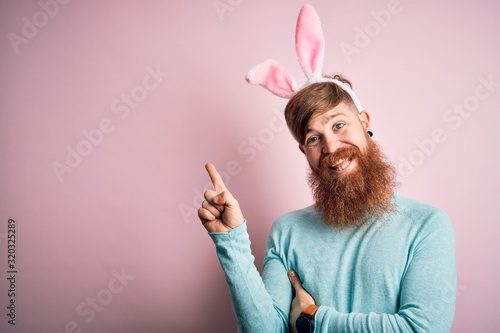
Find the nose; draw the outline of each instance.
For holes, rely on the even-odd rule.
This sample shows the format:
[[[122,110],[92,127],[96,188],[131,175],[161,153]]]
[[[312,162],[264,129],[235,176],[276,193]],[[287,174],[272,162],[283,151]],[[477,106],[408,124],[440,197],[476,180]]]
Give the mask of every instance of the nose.
[[[339,147],[341,143],[341,142],[334,134],[330,134],[324,136],[322,151],[323,154],[331,154],[335,152]]]

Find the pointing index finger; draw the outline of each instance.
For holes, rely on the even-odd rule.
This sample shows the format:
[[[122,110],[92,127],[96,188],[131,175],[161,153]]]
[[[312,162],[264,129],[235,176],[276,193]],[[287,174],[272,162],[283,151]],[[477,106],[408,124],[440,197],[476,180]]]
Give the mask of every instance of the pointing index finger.
[[[227,188],[224,183],[222,179],[222,178],[213,164],[209,163],[208,162],[205,166],[206,169],[214,186],[215,191],[221,192],[227,190]]]

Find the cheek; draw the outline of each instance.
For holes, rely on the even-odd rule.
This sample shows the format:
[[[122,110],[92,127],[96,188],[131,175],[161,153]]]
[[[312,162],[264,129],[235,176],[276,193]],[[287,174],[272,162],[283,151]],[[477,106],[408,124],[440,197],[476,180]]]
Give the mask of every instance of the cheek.
[[[368,146],[368,139],[369,139],[366,134],[365,136],[364,134],[359,138],[358,143],[359,141],[359,147],[361,151],[365,152],[367,150]]]
[[[346,142],[348,142],[356,146],[361,150],[362,150],[366,149],[368,141],[367,140],[367,134],[361,129],[363,128],[357,128],[356,131],[345,135],[343,139]]]
[[[320,156],[321,156],[320,152],[308,150],[306,150],[305,156],[310,166],[314,167],[315,169],[319,164]]]

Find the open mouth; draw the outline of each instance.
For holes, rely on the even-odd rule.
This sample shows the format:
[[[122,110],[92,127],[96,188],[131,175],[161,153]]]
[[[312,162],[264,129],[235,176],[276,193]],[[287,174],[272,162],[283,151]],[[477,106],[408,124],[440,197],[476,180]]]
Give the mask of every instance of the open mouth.
[[[352,157],[350,158],[346,158],[340,159],[331,164],[330,164],[329,168],[333,171],[339,172],[344,170],[349,167],[353,159]]]

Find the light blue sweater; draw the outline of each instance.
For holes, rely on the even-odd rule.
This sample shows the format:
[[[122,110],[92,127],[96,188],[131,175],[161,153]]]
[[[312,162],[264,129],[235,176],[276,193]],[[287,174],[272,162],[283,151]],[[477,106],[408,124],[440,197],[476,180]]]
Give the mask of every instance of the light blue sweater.
[[[372,332],[449,332],[452,326],[455,307],[456,284],[455,249],[452,225],[444,211],[397,194],[394,198],[398,212],[384,220],[370,223],[363,227],[340,230],[326,225],[312,206],[286,214],[275,222],[269,234],[261,277],[254,264],[246,223],[226,233],[211,233],[230,289],[237,326],[240,332],[264,333],[269,332],[289,332],[288,319],[293,293],[286,273],[292,269],[296,270],[304,285],[320,307],[315,316],[315,332],[355,333]]]

